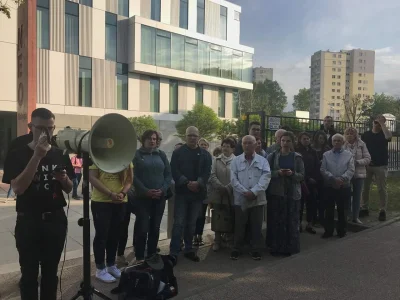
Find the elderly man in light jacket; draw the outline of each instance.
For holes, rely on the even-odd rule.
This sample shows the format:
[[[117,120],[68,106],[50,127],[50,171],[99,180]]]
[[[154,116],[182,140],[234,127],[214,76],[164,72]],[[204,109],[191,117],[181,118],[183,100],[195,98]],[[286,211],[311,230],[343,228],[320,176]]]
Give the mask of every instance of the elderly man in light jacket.
[[[246,230],[246,225],[249,221],[251,232],[251,255],[254,260],[261,260],[261,254],[260,250],[262,243],[262,238],[263,208],[266,203],[266,190],[270,181],[271,177],[270,167],[266,159],[255,152],[256,148],[256,140],[253,136],[247,135],[242,140],[242,144],[244,153],[234,158],[231,164],[231,183],[234,195],[235,222],[234,245],[231,255],[231,260],[237,260],[240,256],[244,241]]]
[[[350,184],[355,172],[354,157],[352,153],[343,148],[344,142],[344,137],[339,134],[335,134],[332,138],[333,149],[324,153],[321,168],[321,172],[324,179],[325,192],[323,193],[326,195],[325,200],[326,213],[325,220],[325,231],[322,237],[325,238],[329,238],[333,236],[334,226],[334,213],[335,205],[336,203],[338,216],[337,229],[337,235],[342,238],[342,237],[346,236],[346,229],[347,225],[346,214],[351,195],[351,189]]]

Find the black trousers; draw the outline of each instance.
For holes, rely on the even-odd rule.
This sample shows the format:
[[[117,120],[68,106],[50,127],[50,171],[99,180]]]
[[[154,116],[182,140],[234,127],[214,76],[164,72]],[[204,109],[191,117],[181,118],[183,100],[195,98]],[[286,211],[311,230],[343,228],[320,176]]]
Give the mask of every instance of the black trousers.
[[[93,221],[95,229],[95,236],[93,242],[93,250],[97,269],[103,269],[107,266],[113,266],[115,263],[117,251],[121,225],[124,219],[126,206],[119,204],[101,202],[91,201],[91,208],[93,217]]]
[[[130,203],[124,203],[125,209],[125,215],[123,220],[120,226],[120,232],[118,244],[117,255],[120,256],[124,255],[127,243],[128,237],[128,233],[131,215],[132,208],[131,210]]]
[[[199,216],[197,219],[196,224],[195,235],[203,235],[204,228],[206,219],[206,215],[208,206],[208,204],[203,204],[202,207],[202,211],[201,211]]]
[[[317,193],[316,202],[318,214],[318,220],[321,225],[324,225],[325,215],[325,209],[326,211],[325,204],[325,198],[324,193],[325,189],[323,181],[318,181],[317,184]]]
[[[16,246],[19,253],[19,261],[21,269],[20,294],[22,300],[38,300],[38,283],[39,263],[41,267],[40,300],[57,300],[57,291],[58,279],[57,275],[59,262],[64,246],[67,229],[67,219],[63,209],[58,210],[50,215],[46,216],[46,220],[42,220],[42,214],[31,214],[19,215],[16,222],[15,233]]]
[[[338,235],[346,233],[347,221],[347,215],[348,205],[350,201],[351,193],[351,187],[345,188],[335,189],[328,186],[325,190],[325,206],[326,204],[325,222],[324,226],[325,228],[325,232],[329,234],[333,234],[334,228],[334,217],[335,203],[337,207],[338,222],[336,230]]]
[[[317,212],[318,206],[317,208],[316,190],[316,186],[311,184],[307,184],[307,187],[309,191],[309,195],[305,195],[302,193],[301,201],[300,216],[300,224],[301,224],[303,217],[304,210],[304,206],[306,206],[306,219],[308,223],[315,222],[317,218]]]

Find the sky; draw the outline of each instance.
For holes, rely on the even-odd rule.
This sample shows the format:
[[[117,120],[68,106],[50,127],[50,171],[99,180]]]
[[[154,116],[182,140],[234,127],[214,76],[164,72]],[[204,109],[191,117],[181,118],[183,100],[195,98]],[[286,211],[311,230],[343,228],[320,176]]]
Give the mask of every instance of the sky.
[[[241,44],[255,48],[254,67],[262,66],[274,68],[274,77],[285,91],[288,99],[288,105],[286,111],[292,110],[293,96],[302,88],[310,86],[310,60],[313,53],[320,50],[326,50],[337,51],[343,49],[359,48],[376,51],[375,72],[375,91],[400,96],[400,27],[399,22],[400,0],[374,0],[369,2],[364,0],[228,0],[242,6],[241,23]]]

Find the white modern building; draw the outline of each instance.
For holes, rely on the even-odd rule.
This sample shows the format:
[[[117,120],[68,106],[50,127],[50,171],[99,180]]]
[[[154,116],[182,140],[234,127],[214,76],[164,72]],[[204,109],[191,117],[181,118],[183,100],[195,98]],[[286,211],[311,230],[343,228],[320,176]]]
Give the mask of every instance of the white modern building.
[[[20,93],[18,81],[23,72],[18,69],[20,65],[29,66],[26,81],[28,92],[34,94],[31,106],[48,108],[55,113],[57,129],[68,125],[74,128],[89,129],[98,118],[107,113],[116,112],[129,117],[151,114],[158,122],[166,143],[172,145],[177,140],[173,137],[175,122],[196,103],[203,103],[211,107],[222,118],[238,118],[238,90],[252,90],[252,62],[254,49],[240,44],[240,24],[241,6],[222,0],[24,0],[32,8],[35,4],[36,16],[32,13],[26,23],[24,34],[18,34],[21,22],[16,8],[11,8],[11,18],[0,16],[0,166],[10,140],[16,136],[17,110]],[[20,45],[28,45],[28,51],[35,60],[27,58],[22,64],[19,58]]]

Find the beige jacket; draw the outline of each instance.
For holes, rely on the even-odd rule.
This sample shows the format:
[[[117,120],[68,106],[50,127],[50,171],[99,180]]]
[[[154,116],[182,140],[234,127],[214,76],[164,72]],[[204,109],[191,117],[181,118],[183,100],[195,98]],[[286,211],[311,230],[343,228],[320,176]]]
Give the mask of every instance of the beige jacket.
[[[346,141],[344,145],[344,149],[352,153],[354,158],[355,168],[354,178],[366,178],[366,166],[370,165],[371,158],[370,154],[366,145],[359,137],[358,139],[355,143],[351,144]]]
[[[226,205],[233,204],[233,192],[231,184],[231,173],[230,166],[232,161],[235,156],[233,155],[229,158],[224,158],[220,155],[214,159],[212,167],[211,174],[209,181],[209,202],[212,204],[219,204]],[[222,187],[225,187],[227,192],[222,194],[217,190]]]

